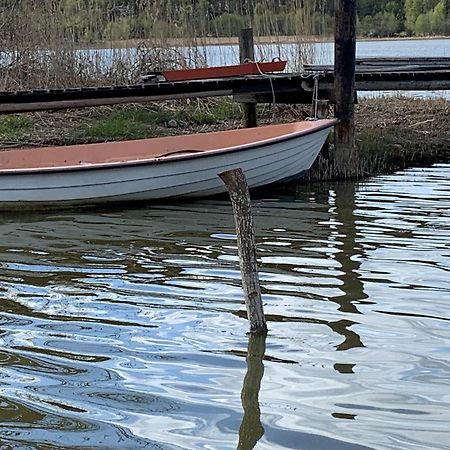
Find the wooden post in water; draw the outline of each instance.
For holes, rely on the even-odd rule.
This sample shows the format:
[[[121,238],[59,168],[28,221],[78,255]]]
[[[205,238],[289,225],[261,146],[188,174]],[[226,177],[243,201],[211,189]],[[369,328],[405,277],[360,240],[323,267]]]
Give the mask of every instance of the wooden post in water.
[[[239,50],[240,62],[241,64],[250,61],[255,61],[254,47],[253,30],[252,28],[241,29],[241,31],[239,38]],[[256,103],[242,103],[244,113],[244,117],[245,127],[249,128],[257,126],[257,120]]]
[[[352,176],[352,164],[356,164],[355,157],[355,134],[354,117],[355,87],[356,29],[356,10],[357,4],[356,0],[335,0],[335,54],[334,71],[335,79],[334,83],[335,97],[335,115],[340,121],[335,128],[335,151],[334,160],[336,175],[340,177]]]
[[[259,283],[256,252],[255,236],[250,201],[250,195],[246,179],[242,169],[238,168],[218,174],[228,189],[233,209],[236,228],[238,250],[240,262],[241,274],[247,312],[247,316],[250,323],[250,332],[267,335],[267,327],[264,314]]]

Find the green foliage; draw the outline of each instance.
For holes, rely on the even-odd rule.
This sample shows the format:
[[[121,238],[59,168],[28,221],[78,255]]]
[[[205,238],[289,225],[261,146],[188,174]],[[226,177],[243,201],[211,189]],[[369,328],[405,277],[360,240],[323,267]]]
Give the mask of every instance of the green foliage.
[[[382,37],[391,36],[401,31],[401,24],[400,20],[396,17],[394,13],[385,11],[386,12],[379,12],[372,16],[366,16],[360,21],[359,26],[359,30],[360,34],[368,36],[373,36]]]
[[[450,0],[379,0],[375,1],[369,0],[360,0],[358,9],[359,17],[359,34],[363,35],[378,36],[388,36],[404,32],[417,35],[446,35],[450,34]]]
[[[431,20],[432,26],[435,33],[443,35],[450,35],[450,0],[440,0],[433,10],[433,14]]]
[[[213,19],[210,25],[210,34],[217,36],[237,36],[242,28],[244,27],[245,21],[243,17],[238,14],[226,12],[218,16]]]
[[[86,128],[80,130],[80,134],[86,138],[102,141],[103,140],[123,139],[152,137],[157,135],[156,124],[170,120],[170,114],[163,111],[157,111],[140,108],[125,107],[118,110],[114,109],[110,114],[105,114],[89,123]]]
[[[5,138],[11,138],[22,135],[31,129],[32,123],[28,117],[24,115],[10,115],[6,116],[0,116],[0,137]]]
[[[183,107],[179,107],[176,112],[175,117],[176,119],[201,125],[202,124],[212,124],[218,121],[240,119],[242,115],[238,104],[226,98],[219,98],[217,99],[212,99],[207,102],[189,102]]]
[[[450,0],[405,0],[405,6],[406,28],[411,32],[418,35],[440,34],[445,35],[450,34]]]
[[[103,34],[104,37],[110,40],[121,40],[128,39],[131,34],[131,19],[128,17],[121,17],[114,21],[108,23],[105,28]]]

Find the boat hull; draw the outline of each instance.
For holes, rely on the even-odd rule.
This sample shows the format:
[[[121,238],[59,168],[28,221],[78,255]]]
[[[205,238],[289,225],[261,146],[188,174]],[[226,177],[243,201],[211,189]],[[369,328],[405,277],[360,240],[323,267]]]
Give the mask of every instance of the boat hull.
[[[151,161],[120,165],[102,165],[68,170],[63,168],[44,171],[22,171],[18,173],[0,173],[0,209],[4,210],[21,208],[28,209],[39,207],[59,208],[74,205],[89,205],[109,203],[209,196],[225,192],[226,188],[218,176],[221,172],[239,167],[244,171],[250,188],[255,188],[290,179],[307,171],[312,165],[325,141],[334,122],[330,122],[312,132],[231,152],[226,151],[176,158],[164,158]]]
[[[263,62],[250,62],[237,65],[214,67],[187,69],[164,71],[162,73],[165,79],[171,82],[206,79],[210,79],[251,75],[259,75],[267,73],[284,71],[287,61],[279,61]]]

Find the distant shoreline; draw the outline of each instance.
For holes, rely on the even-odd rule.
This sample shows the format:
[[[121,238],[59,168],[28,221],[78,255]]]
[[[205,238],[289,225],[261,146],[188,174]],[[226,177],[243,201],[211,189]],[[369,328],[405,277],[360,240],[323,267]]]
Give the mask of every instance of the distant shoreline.
[[[171,46],[175,47],[204,46],[238,45],[238,37],[198,37],[196,38],[160,38],[138,39],[111,41],[103,41],[84,45],[83,47],[89,49],[116,48],[135,48],[142,45],[150,47]],[[294,36],[257,36],[253,39],[257,45],[277,44],[281,45],[286,44],[293,44],[297,43],[302,44],[331,43],[334,41],[333,36],[329,36],[322,38],[315,36],[306,36],[302,37]],[[416,36],[402,37],[397,36],[393,37],[369,38],[370,37],[357,38],[357,42],[378,41],[392,41],[399,40],[403,41],[412,40],[450,40],[450,36],[428,36],[420,37]]]

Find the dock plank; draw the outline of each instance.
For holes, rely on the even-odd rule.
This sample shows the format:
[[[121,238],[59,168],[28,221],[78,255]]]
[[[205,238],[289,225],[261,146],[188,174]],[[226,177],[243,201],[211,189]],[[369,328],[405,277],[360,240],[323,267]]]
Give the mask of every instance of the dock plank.
[[[44,89],[10,92],[0,92],[0,114],[6,114],[44,110],[53,110],[118,104],[154,102],[176,99],[227,96],[232,96],[237,101],[250,100],[257,102],[273,102],[273,93],[277,103],[311,103],[314,86],[314,74],[319,72],[319,98],[334,100],[334,74],[331,66],[319,66],[305,66],[305,73],[285,73],[273,75],[256,75],[215,79],[169,82],[154,82],[146,84],[74,88],[68,89]],[[395,71],[391,59],[370,59],[366,58],[358,62],[356,76],[356,91],[399,90],[450,90],[450,58],[428,59],[403,58],[396,62]]]

